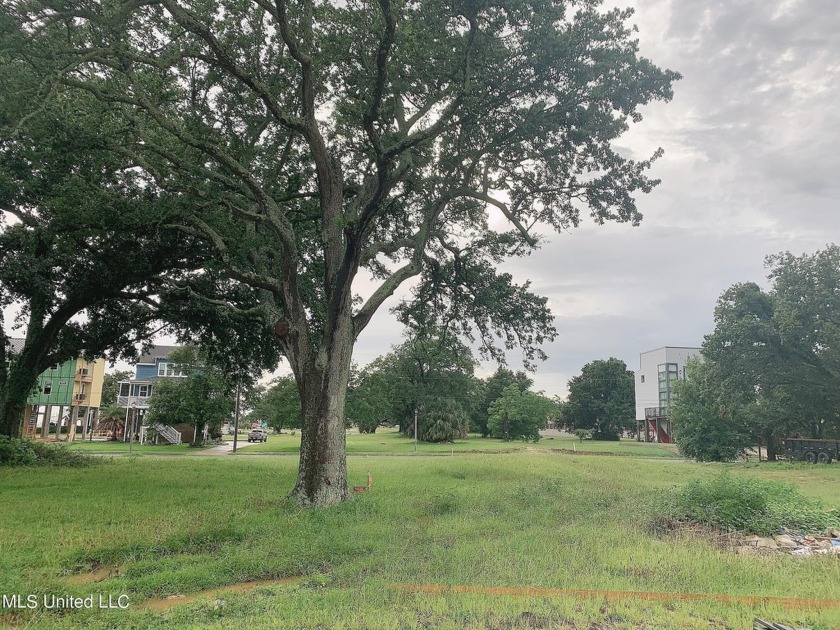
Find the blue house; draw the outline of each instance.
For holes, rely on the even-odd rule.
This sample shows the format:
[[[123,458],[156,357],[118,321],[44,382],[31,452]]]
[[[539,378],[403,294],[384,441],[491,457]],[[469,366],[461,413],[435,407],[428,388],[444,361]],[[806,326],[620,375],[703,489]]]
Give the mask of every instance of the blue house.
[[[154,392],[154,388],[161,379],[186,377],[177,364],[168,359],[169,355],[180,346],[155,346],[147,353],[141,356],[135,366],[135,376],[132,380],[120,382],[119,393],[117,400],[117,405],[126,408],[126,424],[130,413],[132,417],[131,427],[145,426],[143,420]],[[167,429],[172,428],[161,425],[155,429],[162,433],[168,433]],[[170,436],[164,435],[169,442],[175,442],[175,433]],[[180,432],[177,437],[177,443],[180,443]]]

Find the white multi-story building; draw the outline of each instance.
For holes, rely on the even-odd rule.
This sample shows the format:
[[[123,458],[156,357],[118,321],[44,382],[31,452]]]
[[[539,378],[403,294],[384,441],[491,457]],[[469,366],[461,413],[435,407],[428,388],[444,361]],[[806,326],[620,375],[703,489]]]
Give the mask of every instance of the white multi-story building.
[[[635,374],[635,396],[638,439],[645,441],[662,442],[672,442],[671,422],[668,416],[668,408],[672,399],[673,385],[676,381],[685,379],[685,363],[687,359],[700,353],[701,348],[691,347],[676,347],[666,346],[640,354],[640,368]]]

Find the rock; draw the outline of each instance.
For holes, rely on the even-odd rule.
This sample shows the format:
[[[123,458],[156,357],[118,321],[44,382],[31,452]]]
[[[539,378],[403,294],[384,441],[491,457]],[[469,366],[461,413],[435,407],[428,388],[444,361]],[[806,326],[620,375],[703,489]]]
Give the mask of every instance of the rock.
[[[825,532],[827,536],[834,538],[840,538],[840,529],[834,528],[828,528]]]
[[[780,548],[793,548],[797,547],[796,541],[789,535],[784,534],[782,535],[778,535],[773,538]]]
[[[808,556],[812,555],[812,550],[808,547],[798,547],[791,551],[792,555],[803,556]]]
[[[770,538],[759,538],[755,544],[756,548],[773,549],[777,549],[779,546],[774,539]]]

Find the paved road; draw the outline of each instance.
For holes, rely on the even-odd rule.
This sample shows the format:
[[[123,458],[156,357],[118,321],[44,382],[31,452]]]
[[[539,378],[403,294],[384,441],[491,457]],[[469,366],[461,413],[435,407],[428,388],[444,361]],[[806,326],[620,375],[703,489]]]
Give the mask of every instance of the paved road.
[[[230,440],[225,444],[201,450],[196,452],[195,455],[206,456],[214,456],[231,454],[233,450],[233,440]],[[240,439],[237,443],[237,452],[243,448],[256,444],[256,442],[250,442]]]

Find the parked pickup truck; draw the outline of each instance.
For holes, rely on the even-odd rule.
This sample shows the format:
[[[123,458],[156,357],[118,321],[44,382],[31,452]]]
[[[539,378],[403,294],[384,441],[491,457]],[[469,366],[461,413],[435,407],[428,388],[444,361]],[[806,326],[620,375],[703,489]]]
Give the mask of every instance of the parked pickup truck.
[[[248,442],[267,442],[268,433],[262,429],[254,429],[248,433]]]
[[[831,439],[825,440],[794,438],[786,438],[784,442],[787,458],[791,460],[795,460],[804,461],[808,463],[829,463],[833,460],[840,458],[840,440],[835,440]]]

